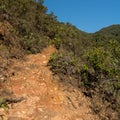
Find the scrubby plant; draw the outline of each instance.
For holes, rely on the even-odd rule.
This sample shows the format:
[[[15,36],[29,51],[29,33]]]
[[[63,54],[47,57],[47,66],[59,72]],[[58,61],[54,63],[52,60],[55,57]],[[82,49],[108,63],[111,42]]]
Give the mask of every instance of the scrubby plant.
[[[5,26],[3,26],[5,33],[0,31],[0,55],[2,58],[2,54],[7,60],[10,58],[22,58],[21,54],[26,53],[36,53],[41,51],[45,47],[50,44],[54,44],[54,45],[59,51],[51,55],[50,59],[49,64],[54,73],[60,76],[64,82],[70,83],[70,77],[72,80],[72,85],[78,87],[82,84],[84,94],[86,89],[87,96],[89,93],[94,103],[95,103],[94,99],[94,95],[98,96],[98,98],[103,102],[104,106],[106,102],[109,104],[109,108],[113,111],[117,111],[119,114],[120,92],[120,33],[120,25],[112,26],[92,34],[89,34],[85,32],[81,31],[71,24],[69,23],[62,23],[58,21],[56,16],[52,13],[48,14],[46,13],[47,9],[43,4],[44,0],[35,1],[33,0],[19,0],[15,1],[11,0],[0,0],[0,20],[1,22],[5,21]],[[74,80],[78,80],[80,85],[75,85]],[[108,106],[105,106],[106,110]],[[97,108],[99,111],[101,109]],[[2,28],[0,25],[0,29]]]

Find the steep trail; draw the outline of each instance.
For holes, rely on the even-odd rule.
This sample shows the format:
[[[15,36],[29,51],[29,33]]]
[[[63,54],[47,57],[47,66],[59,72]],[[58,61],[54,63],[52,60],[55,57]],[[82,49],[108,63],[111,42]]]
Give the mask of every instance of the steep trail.
[[[42,53],[40,53],[32,55],[28,55],[24,61],[16,60],[13,61],[13,66],[9,69],[12,74],[9,78],[11,82],[10,84],[12,85],[11,88],[13,92],[13,97],[17,98],[22,97],[26,98],[24,100],[18,103],[11,104],[9,109],[5,115],[4,119],[9,120],[99,120],[97,116],[93,114],[92,110],[90,108],[90,103],[89,99],[85,97],[82,93],[82,92],[71,86],[67,89],[67,87],[66,87],[60,83],[59,83],[57,79],[60,79],[56,76],[54,76],[47,65],[48,62],[51,54],[55,52],[56,50],[53,46],[49,46],[42,51]]]

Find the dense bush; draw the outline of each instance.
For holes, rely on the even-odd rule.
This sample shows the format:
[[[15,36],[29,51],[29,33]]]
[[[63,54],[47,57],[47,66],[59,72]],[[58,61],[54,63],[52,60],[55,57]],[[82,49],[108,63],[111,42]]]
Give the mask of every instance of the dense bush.
[[[119,117],[120,109],[120,67],[119,69],[120,62],[119,55],[120,57],[119,47],[120,49],[120,44],[116,37],[104,35],[104,34],[95,33],[95,34],[85,36],[84,34],[80,35],[81,36],[77,38],[77,36],[73,38],[64,34],[65,35],[62,40],[61,42],[59,38],[54,40],[54,44],[58,46],[59,50],[59,52],[63,54],[62,56],[57,55],[57,57],[54,57],[54,60],[50,60],[49,64],[54,73],[57,73],[60,77],[62,76],[63,81],[67,81],[71,82],[65,77],[63,79],[63,76],[70,76],[75,80],[76,78],[78,81],[77,87],[78,87],[82,88],[84,85],[85,89],[83,91],[84,94],[90,97],[93,104],[92,109],[97,112],[96,113],[100,115],[101,119],[106,119],[110,117],[111,115],[111,119],[116,119]],[[101,117],[102,111],[104,111],[106,115],[102,116]],[[73,57],[75,61],[75,65],[71,63],[73,62],[72,61]],[[105,104],[103,108],[99,107],[104,104]],[[110,111],[116,115],[114,116],[112,115]],[[97,106],[96,98],[99,104]]]

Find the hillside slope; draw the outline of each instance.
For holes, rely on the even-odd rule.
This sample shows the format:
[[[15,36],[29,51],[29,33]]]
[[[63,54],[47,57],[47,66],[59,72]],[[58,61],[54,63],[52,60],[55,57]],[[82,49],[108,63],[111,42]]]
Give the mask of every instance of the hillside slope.
[[[119,120],[120,116],[120,53],[120,38],[119,34],[120,29],[119,25],[114,25],[103,29],[93,34],[89,34],[78,29],[70,23],[62,23],[58,21],[56,16],[53,13],[47,14],[47,8],[43,4],[44,0],[37,2],[33,0],[19,0],[15,1],[11,0],[1,0],[0,3],[0,107],[6,108],[8,103],[13,103],[21,101],[24,98],[13,98],[9,98],[13,94],[12,87],[15,87],[16,84],[20,87],[22,78],[19,80],[18,84],[13,82],[12,84],[10,80],[14,77],[23,77],[16,73],[24,73],[25,70],[18,67],[13,70],[15,72],[9,72],[11,67],[17,64],[21,66],[27,68],[23,65],[25,57],[29,55],[35,57],[35,54],[40,53],[46,46],[53,45],[58,51],[52,54],[49,60],[48,65],[55,76],[58,76],[57,83],[65,87],[64,91],[70,91],[70,96],[73,95],[72,91],[77,91],[76,96],[78,92],[82,93],[89,99],[91,103],[90,107],[94,113],[98,115],[100,119],[105,120]],[[27,72],[32,75],[32,70],[37,69],[34,65],[36,63],[33,63],[33,66],[27,67],[28,70],[25,75],[27,75]],[[67,100],[76,108],[74,105],[75,101],[73,103],[68,95]],[[12,89],[7,89],[8,85],[10,85]],[[34,58],[30,58],[32,63]],[[29,86],[28,83],[25,87],[24,85],[23,88]],[[33,88],[38,86],[33,86]],[[17,89],[15,89],[15,90],[17,93]],[[12,62],[15,61],[16,63]]]
[[[52,72],[50,71],[48,66],[47,65],[48,62],[51,54],[57,50],[53,47],[51,46],[47,48],[46,48],[40,53],[34,55],[30,55],[26,56],[26,60],[22,61],[17,60],[13,60],[13,66],[9,69],[9,73],[13,73],[12,74],[8,79],[11,83],[9,83],[13,86],[8,86],[8,88],[9,92],[12,88],[13,95],[9,96],[12,98],[16,98],[23,97],[23,101],[13,104],[9,105],[9,109],[7,111],[2,109],[1,107],[0,111],[0,115],[1,117],[2,115],[5,120],[9,119],[10,120],[16,119],[17,120],[69,120],[99,120],[97,116],[93,114],[92,110],[90,108],[91,105],[89,99],[86,98],[79,90],[74,88],[72,85],[66,86],[60,83],[59,83],[57,79],[60,79],[56,76],[53,76]]]
[[[117,25],[113,25],[103,28],[99,31],[98,32],[98,33],[110,35],[115,37],[119,36],[120,38],[120,24],[115,24]]]

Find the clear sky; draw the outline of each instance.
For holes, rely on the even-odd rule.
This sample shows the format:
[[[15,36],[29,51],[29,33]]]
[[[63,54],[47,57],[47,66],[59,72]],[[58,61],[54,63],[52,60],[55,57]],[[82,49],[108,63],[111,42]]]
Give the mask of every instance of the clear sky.
[[[99,30],[104,27],[114,24],[120,24],[120,0],[44,0],[44,5],[47,6],[48,10],[48,14],[49,12],[53,12],[56,17],[57,15],[57,19],[61,22],[69,22],[74,25],[81,30],[85,31],[86,32],[95,32]]]

